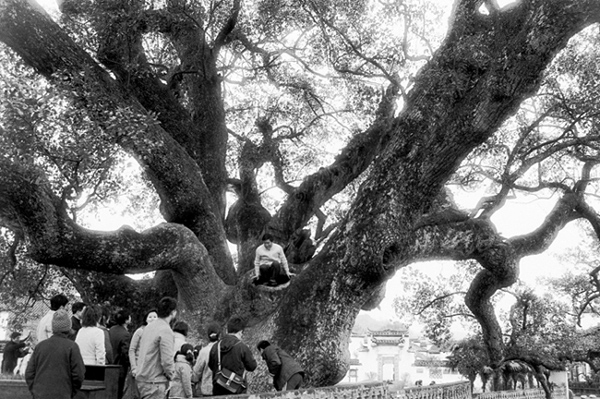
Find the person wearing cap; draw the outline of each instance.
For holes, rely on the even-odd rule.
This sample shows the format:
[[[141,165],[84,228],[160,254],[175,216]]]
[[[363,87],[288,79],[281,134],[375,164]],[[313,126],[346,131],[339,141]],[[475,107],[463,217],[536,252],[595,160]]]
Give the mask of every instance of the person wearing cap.
[[[68,338],[72,326],[70,317],[66,310],[60,309],[54,312],[52,320],[52,336],[37,344],[29,361],[26,369],[25,378],[29,389],[34,399],[69,399],[75,396],[83,382],[85,374],[85,366],[77,344]]]
[[[27,344],[26,341],[30,338],[29,334],[24,340],[20,340],[21,332],[13,332],[10,336],[10,341],[5,346],[3,354],[3,358],[1,368],[1,372],[4,374],[13,374],[16,366],[20,357],[24,357],[28,352],[26,348]]]
[[[213,390],[212,372],[208,365],[209,356],[212,347],[219,339],[221,335],[221,328],[217,323],[213,322],[206,327],[209,343],[201,349],[197,357],[193,370],[192,381],[198,384],[199,389],[196,390],[203,396],[212,396]]]

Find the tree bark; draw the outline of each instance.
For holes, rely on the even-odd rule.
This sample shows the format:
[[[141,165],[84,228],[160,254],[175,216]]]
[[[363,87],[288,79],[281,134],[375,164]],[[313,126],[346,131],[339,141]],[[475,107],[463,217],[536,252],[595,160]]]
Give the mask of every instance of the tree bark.
[[[312,385],[329,385],[341,380],[348,368],[348,341],[358,310],[373,303],[390,277],[402,266],[424,258],[477,259],[484,268],[472,285],[466,300],[482,326],[493,364],[503,356],[500,331],[488,299],[500,288],[512,284],[518,275],[518,259],[532,251],[531,241],[521,237],[512,241],[500,237],[485,221],[474,221],[463,215],[443,225],[423,217],[438,212],[437,201],[448,179],[468,153],[486,140],[518,107],[521,102],[537,90],[545,67],[575,33],[600,19],[600,3],[595,0],[524,0],[511,8],[484,15],[478,12],[481,1],[456,1],[452,27],[446,39],[417,77],[400,116],[383,115],[329,168],[306,179],[270,223],[290,236],[330,197],[367,166],[371,168],[347,216],[325,247],[283,292],[259,291],[249,283],[248,273],[242,271],[237,278],[228,252],[216,186],[208,188],[203,175],[207,171],[165,129],[144,117],[145,108],[42,14],[17,0],[1,0],[0,5],[0,40],[17,52],[30,66],[51,79],[66,75],[64,86],[83,99],[91,86],[102,103],[87,103],[86,108],[99,124],[143,165],[161,198],[163,213],[168,223],[139,234],[126,229],[108,233],[88,232],[66,218],[60,204],[30,170],[23,170],[7,160],[1,160],[0,217],[10,225],[22,226],[35,260],[67,267],[117,272],[172,269],[184,305],[203,315],[220,315],[221,319],[241,309],[252,317],[253,325],[248,331],[249,343],[269,337],[301,361]],[[130,128],[125,132],[114,129],[114,111],[120,108],[130,111]],[[564,225],[573,214],[569,208],[530,238]],[[215,85],[209,93],[197,93],[198,106],[206,106],[221,100]],[[220,143],[224,143],[221,115],[211,115]],[[222,294],[223,282],[239,285]],[[201,60],[214,69],[215,58]],[[354,166],[351,162],[364,158],[366,163]],[[375,147],[359,144],[362,138]],[[212,162],[221,166],[220,154]],[[343,178],[331,177],[339,171]]]

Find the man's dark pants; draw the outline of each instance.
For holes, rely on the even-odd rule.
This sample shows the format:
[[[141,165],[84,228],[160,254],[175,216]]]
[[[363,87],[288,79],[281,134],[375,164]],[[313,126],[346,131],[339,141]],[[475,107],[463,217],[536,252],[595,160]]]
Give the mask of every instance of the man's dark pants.
[[[284,284],[289,281],[289,277],[288,277],[280,263],[275,261],[269,265],[260,265],[259,270],[259,276],[257,280],[255,280],[255,284],[264,284],[275,285]]]

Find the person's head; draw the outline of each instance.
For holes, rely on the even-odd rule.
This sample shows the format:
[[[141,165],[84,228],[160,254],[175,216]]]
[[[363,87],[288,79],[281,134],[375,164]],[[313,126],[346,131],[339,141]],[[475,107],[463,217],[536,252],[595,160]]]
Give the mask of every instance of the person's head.
[[[68,299],[65,295],[61,294],[60,294],[53,296],[50,300],[50,309],[53,311],[57,311],[58,309],[65,308],[68,303]]]
[[[176,358],[178,354],[184,355],[187,361],[191,363],[193,363],[194,359],[194,349],[192,345],[188,343],[184,343],[181,347],[177,353],[176,354]]]
[[[263,340],[261,340],[257,345],[257,349],[262,353],[263,350],[270,346],[270,345],[269,341]]]
[[[110,327],[113,325],[108,325],[111,314],[111,312],[108,305],[105,304],[104,306],[100,305],[99,304],[98,309],[100,317],[99,324],[102,326],[106,327],[106,326]]]
[[[189,328],[188,324],[182,321],[177,321],[173,326],[173,331],[182,334],[182,335],[187,337],[189,329]]]
[[[122,326],[130,322],[131,320],[130,314],[127,310],[121,309],[114,315],[114,320],[117,325],[121,325]]]
[[[217,342],[221,334],[221,328],[219,324],[215,322],[211,322],[213,323],[208,324],[207,329],[206,327],[208,337],[210,342]]]
[[[54,314],[52,320],[52,331],[54,334],[61,333],[69,333],[72,326],[71,319],[67,311],[63,309],[58,309]]]
[[[143,325],[147,325],[152,322],[158,318],[157,311],[156,309],[150,309],[150,310],[146,312],[144,316]]]
[[[21,333],[19,332],[12,332],[10,336],[11,341],[16,342],[17,340],[18,342],[21,335]]]
[[[272,247],[273,241],[273,236],[269,233],[265,233],[262,237],[262,242],[266,249],[270,249]]]
[[[87,305],[83,302],[75,302],[71,307],[72,312],[74,316],[80,319],[81,319],[83,311]]]
[[[175,317],[177,313],[177,302],[174,298],[168,297],[164,297],[159,301],[157,309],[157,315],[159,318],[168,319],[168,322]]]
[[[230,334],[239,334],[243,331],[246,326],[246,324],[245,320],[238,316],[234,316],[228,321],[227,326],[227,332]]]
[[[102,311],[99,306],[95,305],[90,305],[92,306],[87,306],[83,312],[81,323],[82,327],[93,327],[97,326],[102,316]]]

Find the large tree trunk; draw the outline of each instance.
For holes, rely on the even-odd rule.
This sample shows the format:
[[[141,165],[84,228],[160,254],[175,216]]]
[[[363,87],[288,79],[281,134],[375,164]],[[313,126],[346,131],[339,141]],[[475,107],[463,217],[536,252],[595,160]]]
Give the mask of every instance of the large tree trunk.
[[[274,218],[263,220],[267,227],[279,232],[284,241],[309,220],[325,202],[368,167],[372,167],[346,217],[326,246],[292,282],[288,289],[274,292],[252,286],[248,278],[249,264],[243,265],[237,276],[227,250],[221,198],[224,192],[223,151],[208,157],[205,151],[226,144],[225,123],[216,82],[209,91],[207,78],[216,76],[215,57],[187,58],[191,65],[207,65],[207,75],[195,78],[197,112],[192,118],[193,124],[204,123],[217,133],[212,144],[204,136],[197,148],[181,137],[186,131],[133,118],[129,132],[111,131],[111,110],[126,109],[138,117],[154,106],[151,101],[142,102],[117,72],[114,79],[68,38],[51,20],[21,1],[1,0],[0,5],[0,39],[39,72],[55,82],[59,74],[66,77],[61,83],[76,96],[85,96],[91,86],[106,107],[100,111],[88,102],[86,110],[124,148],[135,156],[144,167],[161,198],[163,214],[168,222],[140,234],[126,229],[102,234],[80,228],[66,216],[63,206],[36,172],[4,159],[0,160],[0,220],[25,232],[32,257],[42,263],[122,274],[150,270],[172,270],[182,304],[202,321],[212,317],[223,319],[235,312],[245,313],[253,322],[246,336],[250,343],[266,338],[278,343],[302,362],[311,385],[327,385],[340,381],[348,369],[348,339],[358,311],[379,299],[385,283],[398,269],[419,259],[477,259],[484,268],[470,287],[467,303],[481,324],[493,364],[502,359],[501,332],[489,300],[494,293],[517,280],[519,258],[549,244],[541,239],[527,248],[522,239],[509,241],[497,234],[487,220],[475,220],[459,213],[458,218],[433,218],[442,213],[444,184],[469,152],[489,138],[504,120],[514,113],[523,99],[537,91],[543,70],[572,35],[600,18],[600,3],[594,0],[524,0],[510,9],[485,15],[478,11],[481,1],[456,1],[452,26],[446,40],[417,77],[401,114],[381,113],[372,127],[352,140],[348,149],[330,166],[305,179]],[[555,231],[573,218],[579,203],[564,201],[563,218],[548,220],[544,232]],[[251,225],[236,235],[256,243],[256,233],[245,236]],[[189,38],[178,36],[173,32],[182,54]],[[219,172],[210,185],[205,181],[207,169]],[[214,114],[201,112],[213,106]],[[257,206],[256,200],[240,205]],[[223,38],[213,49],[226,42]]]

